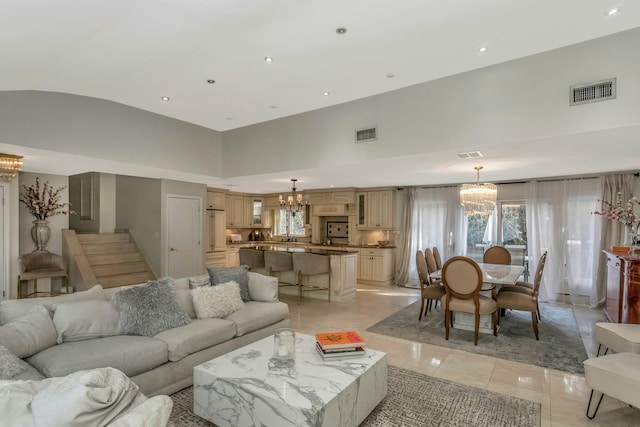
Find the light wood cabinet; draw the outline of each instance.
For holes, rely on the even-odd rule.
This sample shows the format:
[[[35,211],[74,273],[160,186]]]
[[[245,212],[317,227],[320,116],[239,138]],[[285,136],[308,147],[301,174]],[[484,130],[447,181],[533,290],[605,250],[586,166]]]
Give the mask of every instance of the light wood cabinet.
[[[393,259],[394,259],[394,248],[375,248],[373,249],[361,249],[359,260],[359,274],[358,278],[361,283],[374,284],[391,285],[393,281],[394,271]]]
[[[226,267],[237,267],[240,265],[239,256],[239,249],[237,248],[232,248],[234,249],[229,249],[225,252],[226,256]]]
[[[226,195],[226,222],[228,227],[242,227],[246,225],[245,217],[244,202],[244,196],[240,195]]]
[[[218,267],[227,267],[227,256],[225,251],[220,252],[210,252],[206,254],[206,266],[211,268]]]
[[[225,194],[223,192],[208,190],[207,193],[207,209],[225,210],[226,206]]]
[[[394,221],[395,201],[395,190],[381,190],[379,191],[370,191],[357,193],[357,224],[359,228],[386,229],[391,229],[395,227]]]
[[[354,191],[350,190],[346,190],[344,191],[325,192],[311,193],[305,194],[304,200],[308,201],[310,205],[333,204],[350,204],[354,203],[355,197]]]

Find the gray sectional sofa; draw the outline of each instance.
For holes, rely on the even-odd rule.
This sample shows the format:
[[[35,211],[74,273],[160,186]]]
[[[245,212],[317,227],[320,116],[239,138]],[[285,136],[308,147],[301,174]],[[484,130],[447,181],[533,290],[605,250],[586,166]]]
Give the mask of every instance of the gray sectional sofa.
[[[148,396],[173,393],[192,384],[194,367],[213,358],[272,334],[279,328],[290,327],[288,305],[278,301],[278,286],[277,279],[259,274],[248,272],[248,288],[251,300],[243,303],[243,308],[223,318],[197,318],[189,282],[196,283],[207,277],[176,279],[173,283],[177,299],[190,319],[188,324],[162,331],[153,336],[114,334],[102,337],[99,327],[76,320],[68,322],[67,329],[83,329],[85,335],[75,340],[49,344],[32,355],[26,348],[21,356],[28,364],[27,369],[10,379],[37,379],[65,376],[73,372],[95,368],[112,367],[122,371],[138,385],[141,392]],[[10,325],[20,331],[20,321],[38,305],[44,306],[51,316],[60,304],[83,301],[111,301],[113,294],[132,287],[105,289],[98,285],[88,290],[63,296],[3,301],[0,305],[0,345],[2,341],[2,333],[14,333],[4,326]],[[43,346],[41,338],[33,337],[36,347]],[[58,338],[64,333],[57,329]],[[21,353],[21,348],[13,353]]]

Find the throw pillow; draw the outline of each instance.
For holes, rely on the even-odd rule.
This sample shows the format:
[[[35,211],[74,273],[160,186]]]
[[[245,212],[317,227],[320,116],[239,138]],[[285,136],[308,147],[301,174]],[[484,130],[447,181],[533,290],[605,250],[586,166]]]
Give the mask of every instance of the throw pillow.
[[[119,318],[119,314],[113,305],[107,301],[93,300],[95,301],[80,301],[53,305],[54,312],[53,321],[58,334],[57,343],[87,340],[108,336],[119,335],[119,330],[118,326]]]
[[[189,324],[190,318],[180,304],[172,285],[168,283],[149,282],[147,284],[120,291],[113,295],[111,302],[119,313],[119,324],[121,333],[133,335],[153,336],[165,330]]]
[[[266,302],[278,302],[278,279],[275,277],[265,275],[253,272],[248,272],[248,282],[251,299],[255,301]]]
[[[200,275],[202,276],[190,277],[189,280],[189,287],[190,289],[194,289],[205,286],[211,286],[212,284],[211,279],[209,275]]]
[[[239,267],[219,268],[207,268],[211,279],[211,284],[215,286],[224,283],[231,281],[237,282],[240,286],[240,294],[243,302],[251,301],[248,285],[248,278],[247,273],[250,268],[246,264]]]
[[[223,318],[234,312],[243,308],[244,304],[240,296],[240,285],[236,282],[232,281],[211,287],[201,287],[192,291],[193,301],[196,313],[199,319],[208,318]]]
[[[12,353],[4,346],[0,345],[0,380],[7,380],[25,371],[26,367],[26,363]]]
[[[55,345],[57,336],[55,327],[47,309],[41,305],[37,305],[25,315],[18,319],[5,325],[0,327],[0,345],[4,346],[12,353],[20,358],[25,358]]]

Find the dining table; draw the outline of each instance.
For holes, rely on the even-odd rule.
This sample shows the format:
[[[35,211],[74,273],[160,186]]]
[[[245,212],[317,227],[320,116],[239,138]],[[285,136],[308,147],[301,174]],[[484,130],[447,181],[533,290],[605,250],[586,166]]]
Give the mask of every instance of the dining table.
[[[496,300],[497,293],[502,285],[515,285],[518,280],[525,270],[525,267],[521,265],[512,265],[481,263],[477,263],[481,270],[483,275],[483,284],[481,292],[490,292],[493,299]],[[460,312],[454,314],[454,321],[452,325],[453,328],[468,330],[474,331],[475,325],[474,315],[466,313]],[[490,315],[482,315],[480,322],[479,332],[493,334],[493,328]],[[430,274],[431,279],[437,280],[441,280],[441,269]]]

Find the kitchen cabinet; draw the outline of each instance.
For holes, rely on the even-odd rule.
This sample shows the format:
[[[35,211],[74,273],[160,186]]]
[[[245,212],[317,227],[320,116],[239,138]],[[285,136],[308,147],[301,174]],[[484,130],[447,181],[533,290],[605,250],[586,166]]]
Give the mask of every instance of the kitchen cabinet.
[[[304,200],[308,201],[310,205],[331,204],[350,204],[354,203],[355,196],[354,195],[354,191],[350,190],[344,190],[346,191],[323,192],[313,193],[309,193],[304,195]]]
[[[246,226],[245,214],[244,205],[244,196],[240,195],[226,195],[226,222],[228,227],[242,227]]]
[[[368,248],[360,250],[359,265],[359,271],[358,280],[363,283],[377,285],[391,285],[393,281],[394,271],[394,248]]]
[[[206,254],[206,266],[212,268],[223,267],[227,267],[227,256],[225,251],[221,252],[210,252]]]
[[[379,191],[369,191],[357,193],[357,224],[359,228],[384,229],[390,229],[394,228],[395,194],[395,190],[381,190]]]
[[[636,256],[631,256],[627,254],[618,254],[608,251],[604,251],[607,263],[605,314],[611,322],[623,323],[640,324],[640,258]]]
[[[226,205],[225,194],[219,191],[213,191],[209,188],[207,191],[207,209],[225,210]]]
[[[237,267],[240,265],[239,256],[239,248],[231,248],[233,249],[229,249],[225,252],[226,256],[226,267]]]
[[[208,228],[208,252],[223,251],[226,249],[226,216],[224,211],[216,210],[207,210]]]

